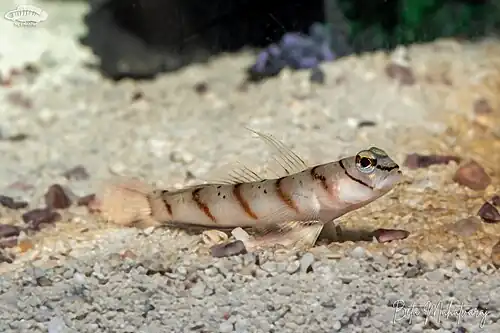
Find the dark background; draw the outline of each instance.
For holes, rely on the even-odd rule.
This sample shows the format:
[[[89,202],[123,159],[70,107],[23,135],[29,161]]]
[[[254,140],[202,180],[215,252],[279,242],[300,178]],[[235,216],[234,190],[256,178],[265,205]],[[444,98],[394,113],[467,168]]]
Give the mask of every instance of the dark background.
[[[500,0],[489,0],[88,0],[91,8],[85,19],[89,33],[81,39],[83,44],[89,46],[101,60],[101,69],[104,74],[116,79],[124,77],[149,78],[160,72],[175,70],[194,61],[203,61],[221,52],[234,52],[246,47],[259,49],[279,40],[284,33],[293,31],[306,32],[313,22],[322,22],[329,25],[333,32],[332,48],[340,56],[383,48],[390,49],[397,45],[431,41],[437,38],[450,37],[471,39],[484,36],[497,35],[500,30]]]

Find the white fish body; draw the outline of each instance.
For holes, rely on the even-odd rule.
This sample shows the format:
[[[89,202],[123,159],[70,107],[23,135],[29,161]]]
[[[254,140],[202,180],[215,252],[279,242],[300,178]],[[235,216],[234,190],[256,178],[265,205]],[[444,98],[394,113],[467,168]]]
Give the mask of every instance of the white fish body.
[[[254,172],[244,167],[224,182],[198,185],[179,190],[171,191],[150,188],[142,184],[132,183],[117,185],[108,188],[101,200],[101,210],[107,219],[123,225],[132,225],[143,220],[150,220],[163,224],[169,223],[202,226],[210,228],[261,227],[300,222],[324,224],[373,201],[390,191],[401,178],[399,167],[383,150],[373,147],[335,162],[308,167],[304,161],[271,136],[253,131],[262,139],[275,148],[279,153],[277,160],[283,168],[285,176],[273,179],[263,179]]]

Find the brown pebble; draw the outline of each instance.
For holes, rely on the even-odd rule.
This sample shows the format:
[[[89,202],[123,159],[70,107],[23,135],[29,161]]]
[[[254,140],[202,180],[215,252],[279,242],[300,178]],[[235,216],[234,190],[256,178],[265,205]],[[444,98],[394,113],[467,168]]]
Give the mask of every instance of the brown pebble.
[[[385,71],[386,75],[395,80],[397,80],[403,85],[412,85],[416,83],[416,80],[413,72],[411,68],[399,65],[394,63],[391,63],[386,66]]]
[[[16,209],[14,210],[25,208],[28,206],[28,203],[23,201],[16,201],[11,197],[0,195],[0,205],[10,209]]]
[[[408,231],[400,229],[385,229],[381,228],[374,231],[373,230],[372,236],[376,238],[379,243],[383,243],[392,241],[397,240],[401,240],[407,238],[410,234]]]
[[[137,101],[145,97],[144,96],[144,95],[142,91],[135,91],[132,95],[131,100],[133,101]]]
[[[207,83],[203,82],[198,82],[200,83],[196,83],[194,87],[195,92],[199,94],[204,94],[208,91],[208,87]]]
[[[477,215],[481,217],[484,222],[489,223],[496,223],[500,222],[500,212],[493,205],[488,202],[485,202],[481,207],[478,212]]]
[[[238,240],[233,242],[222,244],[218,244],[211,247],[211,255],[214,257],[219,257],[217,258],[224,257],[233,256],[241,254],[246,254],[247,252],[246,248],[244,244],[241,240]]]
[[[492,263],[498,268],[500,268],[500,241],[499,241],[492,247],[491,256]]]
[[[414,153],[407,155],[404,165],[411,169],[426,168],[432,165],[447,164],[453,161],[458,163],[461,161],[461,157],[450,155],[422,155]]]
[[[498,206],[496,207],[500,206],[500,196],[498,195],[494,195],[491,199],[491,203],[495,206]]]
[[[20,234],[21,228],[17,226],[6,224],[0,224],[0,238],[8,237],[17,236]]]
[[[45,195],[45,202],[47,207],[51,209],[63,209],[67,208],[71,205],[71,201],[62,186],[58,184],[52,184],[49,188]]]
[[[480,230],[481,226],[480,222],[481,222],[477,217],[471,216],[470,217],[459,220],[450,226],[449,230],[459,236],[465,237],[469,237],[476,233],[476,232]]]
[[[18,246],[19,251],[22,253],[24,253],[34,248],[34,245],[32,241],[28,239],[24,239],[24,240],[19,241]]]
[[[478,115],[484,115],[492,113],[493,111],[492,107],[491,107],[486,99],[482,98],[480,98],[474,102],[473,109],[475,114]]]
[[[18,237],[16,236],[12,236],[10,237],[0,238],[0,247],[1,249],[8,248],[12,248],[18,245]]]
[[[17,133],[19,134],[15,134],[2,139],[13,142],[17,142],[27,140],[29,136],[27,134],[23,133]]]
[[[14,105],[22,107],[26,109],[30,109],[32,106],[32,100],[24,95],[21,91],[15,91],[8,94],[7,95],[7,101]]]
[[[89,212],[92,213],[97,213],[101,212],[100,207],[101,209],[101,205],[100,202],[94,193],[86,196],[78,198],[77,204],[80,206],[85,206],[87,207]]]
[[[24,66],[24,71],[25,73],[35,75],[40,73],[40,68],[35,64],[29,63]]]
[[[76,180],[80,181],[81,180],[85,180],[89,179],[90,176],[85,167],[81,165],[79,165],[72,168],[63,173],[63,176],[69,180]]]
[[[0,251],[0,263],[7,263],[12,264],[15,258],[13,254],[6,251]]]
[[[88,194],[90,195],[83,196],[79,198],[78,197],[77,204],[79,206],[88,206],[90,205],[92,201],[94,201],[96,197],[95,194]]]
[[[137,258],[138,256],[133,251],[129,250],[125,250],[124,252],[120,254],[120,256],[122,259],[126,259],[127,258],[132,259],[132,260]]]
[[[376,122],[369,120],[362,120],[364,121],[360,121],[357,125],[358,128],[370,127],[374,127],[378,124]]]
[[[484,190],[488,187],[491,182],[491,179],[485,171],[482,166],[473,160],[471,160],[465,164],[460,167],[456,172],[452,180],[463,186],[465,186],[473,190],[478,191]]]
[[[39,230],[42,224],[51,224],[56,222],[61,219],[61,215],[57,212],[53,211],[49,208],[45,208],[39,209],[38,208],[27,212],[22,215],[22,218],[25,223],[29,224],[29,227],[34,230]]]
[[[34,186],[30,184],[25,183],[21,181],[16,181],[8,186],[9,189],[13,189],[23,191],[28,191],[34,189]]]

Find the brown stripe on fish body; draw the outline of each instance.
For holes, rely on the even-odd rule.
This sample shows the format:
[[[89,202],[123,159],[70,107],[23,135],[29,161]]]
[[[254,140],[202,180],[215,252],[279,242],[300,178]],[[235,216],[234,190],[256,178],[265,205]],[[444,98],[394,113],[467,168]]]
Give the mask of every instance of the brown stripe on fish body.
[[[192,191],[192,199],[196,204],[199,209],[209,218],[212,222],[217,223],[216,217],[212,214],[208,205],[203,202],[202,201],[200,197],[200,191],[204,189],[203,186]]]
[[[326,181],[326,177],[317,169],[322,165],[318,165],[312,168],[311,167],[310,173],[313,180],[319,181],[322,187],[325,191],[329,193],[329,187]]]
[[[282,186],[282,181],[286,178],[291,176],[286,176],[280,178],[276,180],[275,185],[276,191],[278,195],[278,196],[286,205],[292,209],[297,213],[299,213],[299,210],[296,204],[292,198],[289,194],[285,192]]]
[[[173,219],[172,208],[167,199],[167,195],[165,194],[169,191],[163,190],[155,190],[148,195],[148,198],[152,217],[160,221],[168,221]]]
[[[240,183],[233,186],[233,194],[239,204],[248,216],[255,220],[259,219],[258,218],[256,214],[252,209],[250,206],[248,201],[244,198],[241,189],[241,185],[242,187],[243,183]]]
[[[167,195],[165,195],[169,192],[167,190],[163,190],[162,193],[162,200],[167,210],[167,211],[171,217],[173,217],[172,208],[171,204],[168,202]]]

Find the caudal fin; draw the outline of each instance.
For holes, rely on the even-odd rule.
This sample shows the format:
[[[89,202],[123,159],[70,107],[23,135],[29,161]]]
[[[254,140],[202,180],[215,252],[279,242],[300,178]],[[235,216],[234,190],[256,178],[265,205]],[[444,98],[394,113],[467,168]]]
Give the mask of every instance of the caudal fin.
[[[102,217],[109,222],[123,226],[135,226],[143,228],[158,224],[152,219],[151,212],[151,207],[148,199],[148,195],[153,189],[151,186],[137,179],[121,179],[116,181],[104,183],[100,194],[98,192],[99,209]]]

